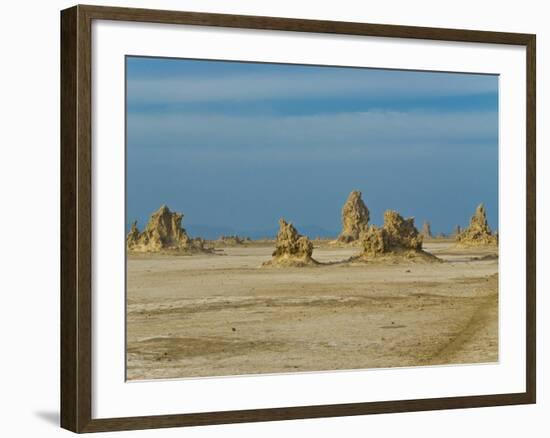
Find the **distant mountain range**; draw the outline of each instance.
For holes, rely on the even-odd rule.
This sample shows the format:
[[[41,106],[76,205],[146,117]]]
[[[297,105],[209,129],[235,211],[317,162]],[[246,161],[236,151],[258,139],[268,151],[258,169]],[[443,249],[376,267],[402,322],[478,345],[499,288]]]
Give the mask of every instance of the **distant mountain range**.
[[[274,238],[279,230],[277,226],[271,228],[248,230],[237,229],[232,227],[215,226],[196,224],[184,224],[183,226],[191,237],[201,237],[210,240],[214,240],[223,235],[237,235],[243,237],[250,237],[251,239]],[[319,237],[324,238],[335,238],[339,235],[339,231],[325,228],[315,225],[306,225],[294,224],[300,234],[305,235],[312,239]],[[126,232],[129,232],[131,223],[126,223]],[[435,236],[440,233],[431,232]],[[450,236],[453,233],[445,233]]]
[[[195,224],[188,224],[184,226],[191,237],[200,237],[211,240],[216,239],[222,235],[238,235],[244,237],[249,237],[253,239],[270,238],[275,238],[278,231],[278,227],[250,230],[240,230],[232,227],[214,226]],[[299,233],[313,239],[317,237],[332,238],[337,237],[338,232],[333,230],[329,230],[319,226],[313,225],[295,225]]]

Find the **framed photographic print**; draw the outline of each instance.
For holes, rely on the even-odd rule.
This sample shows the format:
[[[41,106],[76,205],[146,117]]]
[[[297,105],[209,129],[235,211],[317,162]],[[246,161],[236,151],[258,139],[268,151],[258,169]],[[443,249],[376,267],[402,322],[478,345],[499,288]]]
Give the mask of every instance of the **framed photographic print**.
[[[61,426],[76,433],[536,403],[535,302],[535,36],[527,34],[88,6],[76,6],[61,12]]]

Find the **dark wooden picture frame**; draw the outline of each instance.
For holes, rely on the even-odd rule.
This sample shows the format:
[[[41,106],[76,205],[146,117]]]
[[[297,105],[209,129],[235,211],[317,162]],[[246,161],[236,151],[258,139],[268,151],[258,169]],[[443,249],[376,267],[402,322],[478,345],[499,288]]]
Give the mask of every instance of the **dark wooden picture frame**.
[[[90,432],[297,419],[492,406],[536,403],[536,246],[535,239],[536,195],[535,115],[536,107],[536,36],[531,34],[510,33],[340,22],[267,17],[88,6],[80,5],[61,11],[61,426],[75,432]],[[91,79],[91,26],[93,20],[107,20],[288,31],[499,44],[524,46],[526,50],[526,160],[527,164],[526,255],[526,392],[519,393],[325,405],[120,418],[92,419],[92,256],[92,233]]]

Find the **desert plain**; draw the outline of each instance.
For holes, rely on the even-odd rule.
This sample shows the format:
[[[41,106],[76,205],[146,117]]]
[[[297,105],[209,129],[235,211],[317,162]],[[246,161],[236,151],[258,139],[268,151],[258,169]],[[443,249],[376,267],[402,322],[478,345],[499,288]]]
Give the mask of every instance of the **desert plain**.
[[[360,252],[357,246],[336,245],[326,240],[313,240],[313,257],[321,264],[302,267],[285,266],[266,268],[261,265],[271,259],[274,243],[266,241],[223,246],[210,253],[187,255],[151,253],[128,253],[127,265],[127,380],[135,380],[358,369],[498,362],[498,249],[485,247],[458,248],[453,239],[432,239],[424,242],[423,249],[441,259],[440,263],[401,262],[397,263],[341,263]]]

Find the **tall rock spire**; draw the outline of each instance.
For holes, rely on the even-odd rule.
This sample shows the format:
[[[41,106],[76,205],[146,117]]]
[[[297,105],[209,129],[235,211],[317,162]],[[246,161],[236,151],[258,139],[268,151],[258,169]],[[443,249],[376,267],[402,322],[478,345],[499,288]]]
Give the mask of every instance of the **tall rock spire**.
[[[338,241],[346,243],[354,242],[359,240],[361,234],[367,231],[370,214],[368,209],[363,201],[361,197],[361,192],[353,190],[350,194],[342,209],[342,230],[338,238]]]

